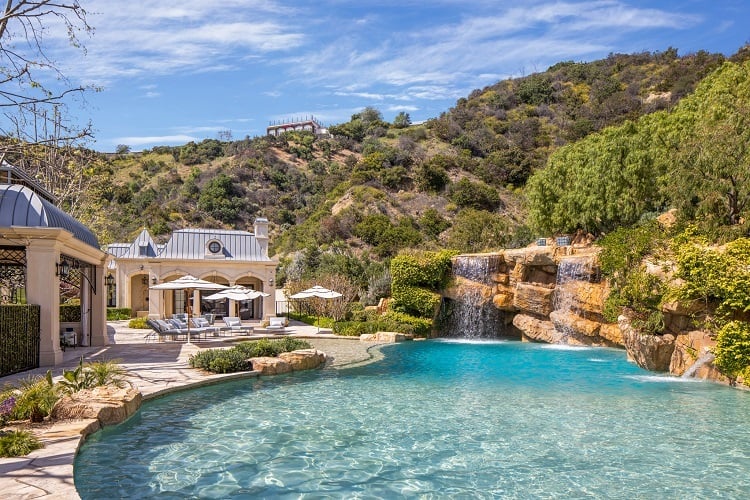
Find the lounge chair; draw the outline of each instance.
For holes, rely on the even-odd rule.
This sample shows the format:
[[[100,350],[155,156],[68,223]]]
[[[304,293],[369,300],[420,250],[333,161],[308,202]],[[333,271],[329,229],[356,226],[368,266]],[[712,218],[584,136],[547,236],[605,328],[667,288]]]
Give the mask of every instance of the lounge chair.
[[[154,330],[160,341],[162,341],[164,336],[168,336],[172,338],[172,340],[176,340],[177,336],[186,335],[188,330],[179,328],[173,324],[163,320],[147,320],[147,324]],[[151,334],[147,335],[147,339]]]
[[[201,317],[191,318],[191,336],[195,331],[199,335],[203,333],[204,337],[209,333],[216,335],[218,331],[216,327],[211,326],[206,318]]]
[[[238,317],[224,317],[223,319],[227,327],[221,329],[224,331],[228,331],[233,334],[239,333],[247,335],[253,332],[253,327],[247,326],[242,325],[241,319]]]
[[[286,321],[284,317],[278,317],[274,316],[269,318],[269,323],[265,330],[270,331],[282,333],[285,331],[285,321]]]

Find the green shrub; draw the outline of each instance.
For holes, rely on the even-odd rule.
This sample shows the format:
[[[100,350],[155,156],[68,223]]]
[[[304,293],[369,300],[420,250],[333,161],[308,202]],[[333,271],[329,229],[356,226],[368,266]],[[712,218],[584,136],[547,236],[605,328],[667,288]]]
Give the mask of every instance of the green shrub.
[[[731,321],[722,327],[719,331],[717,337],[717,343],[714,349],[716,356],[714,363],[720,370],[733,379],[744,372],[747,373],[750,366],[750,324],[742,321]]]
[[[40,422],[49,415],[54,405],[59,400],[59,395],[52,382],[51,374],[48,370],[46,377],[38,376],[27,378],[21,381],[20,386],[21,393],[16,397],[16,403],[12,413],[12,419],[19,420],[24,420],[28,419],[34,422]]]
[[[60,322],[81,322],[81,308],[80,304],[66,304],[64,305],[60,305]]]
[[[215,357],[209,364],[208,370],[215,373],[231,373],[241,371],[249,371],[252,367],[247,358],[240,351],[232,349],[222,351],[221,355]]]
[[[392,321],[399,324],[412,326],[414,332],[408,332],[420,336],[430,336],[432,330],[433,324],[432,320],[423,318],[415,317],[404,313],[393,311],[389,311],[382,316],[384,320]]]
[[[16,457],[28,455],[30,452],[43,447],[42,443],[28,431],[20,430],[0,433],[0,457]]]
[[[134,318],[129,321],[128,326],[129,328],[138,329],[148,329],[149,327],[146,322],[148,318],[142,317],[138,317],[140,318]]]
[[[255,357],[274,357],[283,352],[288,352],[300,349],[306,349],[311,347],[308,342],[290,337],[275,340],[265,339],[243,342],[229,349],[210,349],[201,351],[188,359],[191,367],[202,369],[216,373],[231,373],[241,371],[247,371],[253,369],[247,359]]]
[[[409,314],[413,316],[432,318],[440,303],[441,297],[436,291],[442,289],[446,284],[450,276],[451,264],[451,257],[456,253],[448,251],[438,252],[415,252],[398,254],[391,262],[391,268],[392,282],[391,286],[393,301],[391,305],[392,310]]]
[[[374,333],[373,326],[377,323],[373,322],[345,321],[344,321],[334,323],[332,331],[335,335],[346,336],[359,336],[365,334]]]
[[[194,368],[209,370],[212,361],[221,355],[223,351],[218,349],[211,349],[207,350],[203,350],[195,354],[190,356],[189,361],[189,365]]]
[[[285,337],[275,341],[280,347],[282,352],[289,352],[297,350],[305,349],[309,349],[312,347],[308,342],[301,339],[290,337]]]
[[[633,228],[619,228],[601,240],[602,251],[598,257],[602,274],[606,276],[611,286],[611,291],[604,304],[603,315],[607,321],[614,322],[619,314],[626,310],[634,328],[642,333],[659,334],[664,331],[664,317],[660,306],[668,289],[660,278],[647,272],[643,262],[646,257],[656,254],[666,243],[664,232],[653,219]]]
[[[132,318],[132,310],[129,308],[107,308],[107,320],[109,321],[126,320]]]
[[[74,393],[86,389],[94,388],[96,381],[94,375],[91,371],[86,369],[83,363],[83,357],[81,357],[78,366],[73,370],[63,370],[63,377],[58,383],[58,385],[64,393]]]
[[[84,368],[91,372],[94,380],[94,386],[98,386],[111,385],[120,388],[124,387],[127,383],[124,379],[126,372],[119,364],[120,360],[109,360],[105,361],[98,361],[86,364]]]
[[[463,178],[449,187],[449,196],[450,200],[460,207],[469,207],[478,210],[486,210],[492,212],[501,206],[501,199],[496,189],[482,182],[473,182],[466,178]]]

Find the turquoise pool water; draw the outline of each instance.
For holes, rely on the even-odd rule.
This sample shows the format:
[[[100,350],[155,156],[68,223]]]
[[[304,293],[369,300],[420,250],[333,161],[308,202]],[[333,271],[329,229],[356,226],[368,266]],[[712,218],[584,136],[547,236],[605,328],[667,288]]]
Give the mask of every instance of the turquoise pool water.
[[[622,350],[571,348],[513,342],[472,343],[428,341],[386,347],[383,361],[359,368],[318,371],[234,382],[175,394],[146,404],[133,419],[92,436],[81,449],[75,464],[75,483],[82,498],[354,498],[422,497],[427,498],[561,498],[748,498],[750,494],[750,394],[716,385],[654,375],[626,362]]]

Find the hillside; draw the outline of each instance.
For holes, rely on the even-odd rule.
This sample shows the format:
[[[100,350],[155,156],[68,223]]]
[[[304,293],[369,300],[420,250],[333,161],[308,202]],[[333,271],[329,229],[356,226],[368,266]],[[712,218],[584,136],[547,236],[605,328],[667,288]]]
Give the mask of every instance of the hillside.
[[[101,157],[91,169],[90,183],[77,215],[96,230],[103,243],[130,239],[144,226],[158,237],[182,227],[219,227],[247,229],[259,215],[271,220],[273,252],[282,258],[281,279],[335,271],[355,277],[362,286],[385,271],[384,262],[403,248],[452,248],[466,253],[526,244],[536,236],[528,225],[524,194],[527,178],[543,168],[553,151],[598,131],[661,110],[668,110],[694,90],[699,80],[720,66],[725,57],[701,52],[680,57],[676,50],[628,55],[614,54],[603,60],[587,63],[563,62],[527,77],[506,80],[473,92],[437,118],[414,126],[403,112],[393,123],[384,122],[378,109],[366,108],[347,122],[329,127],[332,136],[318,137],[297,131],[278,137],[259,137],[227,142],[212,139],[177,147],[158,147],[146,152]],[[748,51],[742,50],[733,58],[742,59]]]

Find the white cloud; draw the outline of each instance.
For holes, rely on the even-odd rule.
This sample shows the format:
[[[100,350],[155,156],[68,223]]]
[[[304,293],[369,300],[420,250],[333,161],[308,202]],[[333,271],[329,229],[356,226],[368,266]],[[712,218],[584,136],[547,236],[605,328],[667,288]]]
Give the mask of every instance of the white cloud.
[[[305,40],[305,34],[291,28],[284,18],[290,9],[279,6],[276,2],[229,0],[216,3],[193,0],[162,0],[157,4],[143,0],[133,0],[124,5],[121,1],[104,0],[96,2],[96,6],[88,16],[89,23],[96,28],[95,35],[88,40],[82,40],[87,50],[87,56],[81,60],[80,52],[62,43],[54,55],[63,60],[68,74],[75,74],[88,82],[100,84],[144,75],[162,75],[180,72],[219,71],[236,68],[243,60],[275,52],[283,52],[299,47]]]
[[[157,144],[161,145],[166,144],[184,144],[191,141],[199,141],[200,139],[193,136],[181,134],[177,134],[175,135],[147,136],[134,136],[114,138],[111,142],[114,144],[125,144],[131,146],[143,146],[153,144]]]
[[[420,108],[416,106],[404,105],[392,105],[387,108],[387,111],[396,112],[404,111],[407,112],[411,112],[418,111]]]

